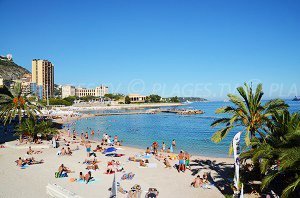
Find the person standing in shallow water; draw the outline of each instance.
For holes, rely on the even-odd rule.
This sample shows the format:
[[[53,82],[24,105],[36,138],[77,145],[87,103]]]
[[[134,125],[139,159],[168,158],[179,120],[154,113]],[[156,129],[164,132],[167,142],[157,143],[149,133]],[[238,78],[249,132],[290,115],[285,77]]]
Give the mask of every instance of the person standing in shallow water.
[[[173,147],[176,147],[176,143],[175,139],[173,139],[172,144]]]

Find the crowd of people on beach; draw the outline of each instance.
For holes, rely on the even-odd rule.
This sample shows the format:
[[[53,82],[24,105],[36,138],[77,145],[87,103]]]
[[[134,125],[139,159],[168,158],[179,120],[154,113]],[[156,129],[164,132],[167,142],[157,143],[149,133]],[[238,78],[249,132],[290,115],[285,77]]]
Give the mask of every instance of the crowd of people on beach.
[[[115,159],[114,157],[121,157],[125,155],[114,152],[105,152],[109,150],[116,151],[115,146],[121,146],[122,140],[121,142],[116,134],[113,138],[106,133],[103,134],[100,142],[93,148],[92,147],[96,142],[91,140],[95,133],[94,129],[88,128],[91,132],[82,132],[79,136],[75,129],[71,133],[69,128],[66,133],[63,133],[53,136],[52,143],[53,148],[57,149],[57,156],[73,156],[74,152],[80,150],[80,146],[84,147],[86,152],[86,156],[83,162],[86,171],[85,175],[83,170],[79,172],[78,178],[69,178],[69,182],[82,182],[87,184],[95,180],[91,172],[100,170],[99,163],[102,163],[97,158],[98,155],[103,155],[113,157],[112,159],[107,161],[106,169],[103,174],[112,174],[118,172],[123,172],[122,180],[130,180],[136,175],[131,172],[126,173],[123,165],[120,161]],[[182,150],[176,155],[173,150],[176,149],[176,142],[174,138],[168,148],[164,141],[160,146],[158,142],[154,141],[151,146],[147,147],[144,153],[128,157],[128,162],[137,162],[139,167],[143,168],[152,167],[156,167],[156,163],[149,163],[152,157],[163,164],[166,168],[170,169],[174,168],[179,172],[186,172],[186,170],[191,170],[190,160],[191,156],[188,152]],[[209,188],[210,184],[208,180],[208,175],[206,172],[202,178],[198,175],[191,184],[191,186],[197,188],[201,187],[205,188]],[[18,166],[23,167],[27,165],[39,164],[45,162],[42,160],[36,160],[32,157],[27,157],[23,159],[20,157],[16,162]],[[55,178],[69,177],[69,174],[75,172],[61,163],[55,173]],[[139,192],[140,186],[136,185],[129,191],[124,190],[119,183],[118,191],[124,194],[128,194],[128,197],[135,197]],[[39,154],[43,151],[34,150],[30,147],[29,148],[26,155]],[[158,195],[158,191],[154,188],[150,188],[148,192],[153,193]],[[99,129],[96,134],[100,135]]]

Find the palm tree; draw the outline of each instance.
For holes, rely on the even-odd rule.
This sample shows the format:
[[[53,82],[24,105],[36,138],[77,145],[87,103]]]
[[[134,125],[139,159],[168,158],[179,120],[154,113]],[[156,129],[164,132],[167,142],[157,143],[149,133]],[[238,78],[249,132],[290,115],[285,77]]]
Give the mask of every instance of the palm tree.
[[[282,113],[276,113],[272,116],[272,120],[269,124],[267,131],[267,134],[264,139],[255,138],[251,141],[251,145],[255,148],[241,154],[241,159],[244,161],[251,158],[252,162],[259,163],[261,172],[264,176],[261,187],[263,190],[278,181],[279,185],[274,189],[281,190],[281,197],[292,197],[298,193],[299,193],[300,181],[300,114],[296,113],[291,115],[287,110]]]
[[[248,147],[250,144],[250,140],[254,138],[257,133],[261,136],[264,136],[263,128],[269,123],[269,119],[275,112],[286,109],[288,107],[283,100],[277,99],[269,101],[262,105],[262,98],[263,94],[262,88],[262,84],[258,84],[254,93],[251,84],[250,88],[245,82],[244,87],[238,87],[237,89],[239,96],[231,94],[228,94],[229,100],[234,105],[220,108],[216,110],[216,114],[227,114],[228,116],[216,120],[210,125],[213,127],[220,126],[218,125],[223,124],[223,128],[219,129],[211,138],[213,142],[217,143],[221,141],[233,128],[238,127],[243,127],[246,133],[245,136],[245,142]]]
[[[5,126],[6,124],[11,122],[17,116],[18,116],[19,124],[21,124],[23,115],[24,112],[29,117],[35,118],[37,114],[39,111],[38,105],[36,105],[32,104],[29,100],[27,100],[26,96],[22,96],[22,90],[21,85],[20,83],[16,83],[13,89],[9,89],[8,93],[4,94],[0,93],[0,119],[4,122]]]
[[[53,135],[59,132],[52,126],[52,122],[50,121],[45,121],[37,122],[33,119],[31,119],[29,118],[22,122],[19,126],[17,130],[16,135],[22,135],[24,134],[29,136],[34,139],[38,137],[36,136],[40,133],[42,137],[46,137],[49,135]]]

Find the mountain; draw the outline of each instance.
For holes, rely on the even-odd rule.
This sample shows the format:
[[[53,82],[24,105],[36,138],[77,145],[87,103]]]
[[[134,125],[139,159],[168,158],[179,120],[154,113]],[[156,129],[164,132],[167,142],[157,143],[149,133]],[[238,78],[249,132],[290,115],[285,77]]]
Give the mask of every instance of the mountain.
[[[295,98],[291,101],[300,101],[300,98],[297,98],[295,95]]]
[[[22,78],[21,77],[25,74],[31,73],[29,71],[21,66],[18,65],[11,60],[10,61],[8,60],[2,59],[2,57],[0,57],[0,78],[2,78],[5,80],[10,80]]]

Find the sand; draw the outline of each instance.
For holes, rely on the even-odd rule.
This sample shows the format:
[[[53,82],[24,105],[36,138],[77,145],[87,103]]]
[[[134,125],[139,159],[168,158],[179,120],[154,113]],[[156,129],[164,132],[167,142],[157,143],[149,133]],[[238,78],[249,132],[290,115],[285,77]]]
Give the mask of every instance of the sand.
[[[84,146],[79,146],[80,150],[74,152],[72,156],[57,156],[56,153],[61,148],[38,149],[43,151],[43,153],[33,155],[37,160],[44,159],[45,163],[37,165],[32,165],[25,169],[20,169],[14,161],[19,157],[24,157],[27,149],[0,148],[0,160],[1,164],[0,169],[1,178],[0,183],[1,188],[0,193],[0,197],[4,198],[23,197],[49,197],[46,193],[46,187],[48,183],[53,184],[57,184],[79,195],[79,196],[88,198],[93,197],[109,197],[110,193],[108,189],[112,186],[113,176],[104,174],[107,163],[111,158],[99,153],[97,157],[101,162],[99,163],[100,169],[92,173],[92,176],[96,178],[96,181],[90,184],[86,184],[68,181],[72,177],[77,178],[81,170],[85,175],[87,166],[81,163],[86,159],[86,152]],[[142,197],[145,197],[145,191],[150,187],[154,187],[158,189],[159,193],[159,197],[219,197],[223,197],[222,193],[214,186],[210,189],[194,188],[190,186],[196,170],[200,168],[200,176],[206,171],[211,171],[211,174],[216,182],[220,178],[227,166],[232,166],[233,160],[229,158],[210,158],[198,156],[192,156],[191,160],[202,160],[199,164],[191,162],[193,171],[188,170],[184,173],[178,173],[175,168],[169,169],[164,168],[164,164],[153,157],[148,162],[157,164],[157,168],[139,168],[138,163],[127,161],[128,157],[137,154],[145,152],[139,149],[121,146],[122,150],[118,150],[118,153],[122,153],[126,156],[114,159],[120,161],[125,166],[125,172],[132,172],[136,175],[132,181],[121,181],[121,186],[128,191],[135,184],[141,185],[143,192]],[[62,163],[76,173],[70,173],[68,178],[55,178],[54,174]],[[212,164],[198,166],[206,161],[204,160],[212,160]],[[122,173],[117,173],[116,178],[119,182]],[[73,144],[70,149],[75,148],[77,144]],[[96,144],[94,142],[91,148],[95,148]],[[170,162],[174,164],[178,161],[175,160]],[[126,196],[118,194],[120,198]]]

